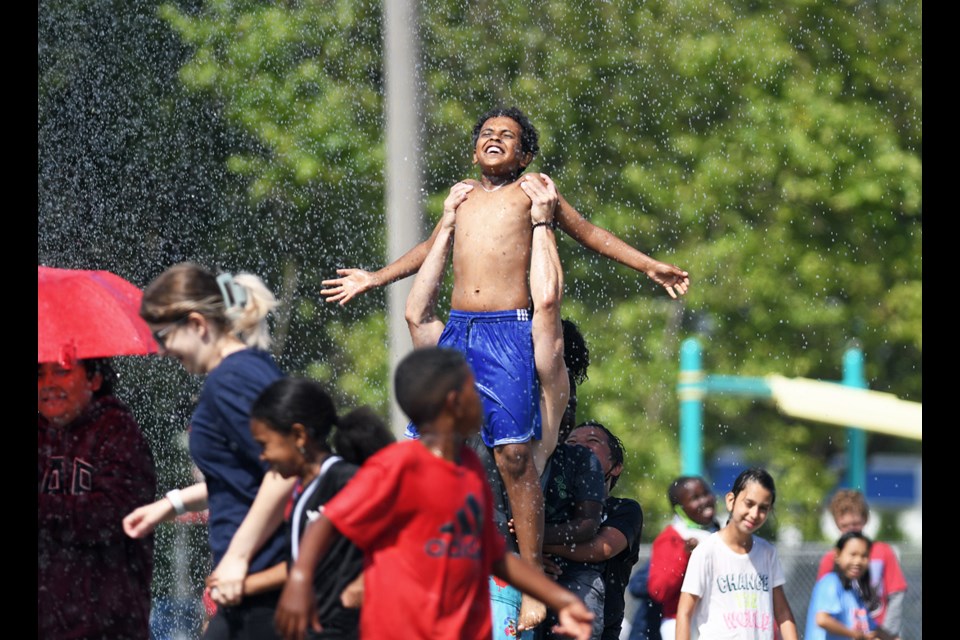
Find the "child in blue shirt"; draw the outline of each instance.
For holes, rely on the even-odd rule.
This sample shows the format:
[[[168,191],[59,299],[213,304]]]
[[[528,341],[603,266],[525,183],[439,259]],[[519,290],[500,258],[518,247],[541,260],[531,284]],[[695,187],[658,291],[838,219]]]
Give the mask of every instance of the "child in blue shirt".
[[[879,600],[869,581],[869,557],[871,542],[862,532],[851,531],[843,534],[836,543],[834,570],[821,578],[814,587],[808,612],[805,636],[806,640],[834,640],[852,638],[859,640],[893,640],[894,636],[876,625],[869,612],[878,606]]]

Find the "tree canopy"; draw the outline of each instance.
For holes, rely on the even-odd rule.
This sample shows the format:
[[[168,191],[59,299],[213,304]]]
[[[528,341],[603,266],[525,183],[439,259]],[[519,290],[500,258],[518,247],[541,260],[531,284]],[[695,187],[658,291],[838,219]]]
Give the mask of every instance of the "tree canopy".
[[[590,345],[592,365],[580,393],[580,418],[600,420],[622,436],[630,454],[619,492],[639,497],[652,522],[667,511],[665,487],[679,471],[676,383],[679,343],[690,335],[705,339],[705,365],[710,372],[839,379],[842,354],[853,343],[864,349],[870,387],[922,401],[922,8],[920,3],[794,0],[746,3],[723,0],[574,1],[426,0],[420,3],[422,125],[419,130],[426,224],[436,220],[449,185],[476,172],[470,166],[470,130],[477,116],[496,104],[516,105],[528,113],[541,134],[541,153],[531,169],[551,174],[567,199],[590,220],[657,258],[690,271],[692,291],[678,303],[641,275],[591,254],[566,236],[559,241],[567,281],[563,314],[577,322]],[[388,369],[382,291],[344,307],[326,305],[319,294],[320,282],[342,266],[378,267],[385,262],[383,20],[381,4],[364,0],[301,0],[284,3],[212,0],[126,7],[69,3],[41,7],[39,77],[39,260],[60,266],[110,267],[142,284],[172,262],[183,258],[261,273],[289,304],[281,323],[284,366],[328,381],[347,404],[370,403],[386,415]],[[843,448],[841,430],[786,419],[762,404],[729,399],[707,405],[705,441],[709,457],[731,447],[775,473],[784,505],[779,520],[815,537],[817,507],[838,478],[825,461]],[[872,436],[871,450],[920,451],[917,445]],[[78,254],[69,243],[92,234],[106,239]],[[54,56],[67,32],[82,53]],[[69,30],[69,21],[91,22],[104,29]]]

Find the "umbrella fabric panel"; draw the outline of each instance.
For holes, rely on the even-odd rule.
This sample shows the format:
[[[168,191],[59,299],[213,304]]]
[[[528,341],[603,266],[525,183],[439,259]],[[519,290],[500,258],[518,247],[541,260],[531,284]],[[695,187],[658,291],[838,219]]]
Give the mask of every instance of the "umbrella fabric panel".
[[[108,271],[75,270],[38,267],[38,362],[60,362],[65,365],[76,359],[107,357],[119,355],[147,355],[158,350],[148,325],[138,316],[142,293],[135,285]]]

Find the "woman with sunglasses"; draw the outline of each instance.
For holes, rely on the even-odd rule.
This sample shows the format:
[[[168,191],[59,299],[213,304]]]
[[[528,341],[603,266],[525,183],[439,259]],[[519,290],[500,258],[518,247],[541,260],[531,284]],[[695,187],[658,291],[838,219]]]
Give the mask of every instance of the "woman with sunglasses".
[[[207,627],[203,638],[274,638],[273,615],[279,590],[243,598],[243,576],[274,566],[285,559],[285,542],[281,527],[284,508],[291,494],[294,479],[284,479],[260,459],[260,447],[250,432],[250,407],[261,391],[283,375],[268,351],[270,340],[266,317],[278,302],[259,277],[251,274],[214,274],[193,263],[181,263],[166,270],[145,289],[140,312],[153,331],[161,354],[178,360],[186,371],[206,377],[191,419],[189,443],[191,457],[205,478],[203,483],[168,492],[163,499],[134,510],[123,521],[125,532],[135,538],[149,534],[156,526],[186,512],[209,509],[209,540],[215,569],[207,581],[210,597],[220,606]]]

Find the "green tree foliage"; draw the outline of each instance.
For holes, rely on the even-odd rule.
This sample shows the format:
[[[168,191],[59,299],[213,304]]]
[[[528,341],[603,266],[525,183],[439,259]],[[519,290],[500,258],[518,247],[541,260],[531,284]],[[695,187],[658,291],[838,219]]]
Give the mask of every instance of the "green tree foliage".
[[[579,1],[425,0],[419,4],[423,124],[419,131],[428,221],[435,220],[449,185],[475,173],[470,165],[470,130],[477,116],[494,104],[515,104],[526,110],[540,131],[542,152],[532,168],[554,176],[562,192],[585,216],[653,256],[689,269],[694,287],[684,301],[674,302],[644,277],[589,253],[565,236],[560,242],[567,282],[564,314],[578,322],[590,345],[593,363],[580,395],[582,418],[598,419],[622,434],[630,452],[620,492],[638,496],[648,514],[648,536],[655,534],[667,509],[664,490],[678,472],[676,380],[679,342],[699,335],[705,344],[704,363],[708,372],[840,379],[842,352],[853,343],[864,348],[870,387],[922,401],[922,9],[918,3],[791,0],[747,3],[718,0]],[[178,76],[194,102],[223,118],[233,133],[216,152],[247,191],[242,215],[213,219],[202,248],[211,263],[239,264],[264,274],[291,304],[291,315],[281,321],[285,365],[335,384],[349,406],[364,401],[385,410],[387,375],[382,291],[342,308],[322,303],[319,281],[341,266],[380,267],[384,259],[382,17],[380,3],[345,0],[302,0],[284,3],[216,0],[196,5],[164,4],[160,12],[190,53]],[[709,399],[705,419],[706,460],[732,446],[750,462],[767,465],[779,481],[779,521],[814,537],[819,503],[837,478],[826,462],[843,448],[842,430],[785,419],[769,406],[739,399]],[[919,444],[871,436],[871,449],[920,452]]]
[[[539,168],[553,176],[568,199],[595,222],[657,257],[683,266],[692,273],[693,290],[682,304],[674,303],[643,278],[584,251],[567,237],[561,249],[568,280],[564,311],[579,322],[594,353],[590,377],[581,390],[581,416],[602,420],[622,433],[632,453],[622,491],[639,495],[653,517],[665,511],[664,486],[678,472],[676,379],[679,341],[700,334],[706,344],[705,365],[710,372],[840,379],[843,350],[855,343],[865,350],[871,386],[915,400],[922,400],[922,301],[921,18],[919,5],[899,3],[797,3],[666,2],[622,3],[482,3],[473,11],[427,12],[425,33],[429,97],[426,113],[442,131],[466,125],[490,102],[516,102],[531,113],[544,138]],[[708,401],[705,425],[708,460],[723,448],[740,447],[748,462],[768,465],[782,481],[780,523],[799,526],[807,536],[817,535],[816,507],[837,478],[823,463],[842,448],[842,432],[833,427],[802,425],[778,416],[772,408],[740,400]],[[903,446],[888,439],[873,438],[876,446]],[[465,45],[471,41],[490,43],[480,51]]]

